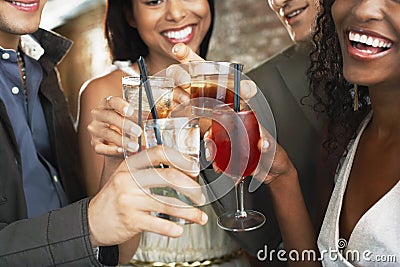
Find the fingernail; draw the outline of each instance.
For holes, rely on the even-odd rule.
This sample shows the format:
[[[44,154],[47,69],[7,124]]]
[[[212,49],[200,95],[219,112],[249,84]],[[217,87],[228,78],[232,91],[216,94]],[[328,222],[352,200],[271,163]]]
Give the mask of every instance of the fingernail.
[[[200,205],[204,205],[206,202],[206,198],[204,194],[202,194],[201,199]]]
[[[132,141],[128,143],[128,148],[132,149],[130,150],[133,151],[137,151],[139,147],[139,145],[135,142]]]
[[[178,236],[182,235],[183,231],[183,227],[179,226],[180,225],[175,225],[171,230],[172,237],[173,236]]]
[[[124,112],[125,116],[129,116],[128,117],[133,115],[134,111],[133,106],[129,105],[124,107]]]
[[[203,212],[202,215],[202,224],[206,224],[208,220],[208,218],[207,214]]]
[[[207,147],[205,147],[205,154],[206,160],[210,160],[211,155],[210,152],[209,148]]]
[[[122,147],[118,147],[117,150],[118,153],[122,153],[123,152],[123,148]]]
[[[268,150],[270,144],[269,144],[268,140],[263,140],[262,147],[264,151]]]
[[[199,171],[199,162],[197,161],[193,163],[192,168],[193,171]]]
[[[179,60],[184,58],[188,56],[189,50],[186,46],[186,45],[182,43],[178,43],[173,47],[172,52],[176,57]]]
[[[138,127],[132,126],[130,129],[130,131],[133,135],[138,136],[140,136],[142,133],[142,131],[140,127]]]

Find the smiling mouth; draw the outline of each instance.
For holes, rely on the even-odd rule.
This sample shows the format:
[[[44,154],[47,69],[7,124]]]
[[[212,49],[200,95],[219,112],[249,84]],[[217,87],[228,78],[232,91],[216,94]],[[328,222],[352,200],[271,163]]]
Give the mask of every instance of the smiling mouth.
[[[393,44],[391,41],[384,38],[379,38],[375,36],[372,36],[367,34],[350,31],[348,34],[348,37],[352,47],[358,50],[363,53],[372,55],[373,54],[378,54],[383,52],[386,51],[391,48]]]
[[[302,9],[297,9],[290,13],[285,16],[286,19],[291,19],[295,17],[304,11],[307,8],[300,8]]]
[[[37,5],[36,1],[35,3],[24,3],[15,1],[7,0],[6,1],[14,5],[25,8],[31,8],[37,6]]]
[[[168,31],[162,32],[162,35],[170,39],[179,40],[183,40],[187,38],[192,34],[193,30],[193,26],[189,26],[177,31]]]

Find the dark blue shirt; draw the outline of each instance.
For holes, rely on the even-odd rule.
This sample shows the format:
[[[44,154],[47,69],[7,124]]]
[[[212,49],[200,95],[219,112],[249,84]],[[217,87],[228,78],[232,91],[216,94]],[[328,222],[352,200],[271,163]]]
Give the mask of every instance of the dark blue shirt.
[[[46,159],[51,159],[51,151],[49,143],[49,136],[42,106],[38,97],[39,86],[42,78],[42,70],[38,62],[34,59],[24,54],[26,71],[27,105],[19,69],[17,55],[14,50],[0,48],[0,96],[6,107],[14,132],[15,137],[18,145],[22,163],[23,186],[26,200],[28,215],[29,218],[35,217],[54,209],[60,208],[63,204],[64,199],[63,192],[57,192],[55,184],[59,183],[57,172]]]

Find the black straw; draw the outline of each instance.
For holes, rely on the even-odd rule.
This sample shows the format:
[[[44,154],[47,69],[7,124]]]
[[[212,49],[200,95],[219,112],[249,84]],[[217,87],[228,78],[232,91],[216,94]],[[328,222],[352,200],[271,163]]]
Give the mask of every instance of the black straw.
[[[235,112],[239,112],[240,110],[240,75],[242,67],[242,65],[237,63],[234,63],[234,110]]]
[[[142,96],[143,92],[142,87],[143,89],[143,83],[141,78],[140,77],[139,89],[138,106],[138,124],[141,128],[143,127],[142,116]],[[139,147],[138,151],[140,151],[142,150],[141,146],[142,142],[142,137],[141,134],[138,138]]]
[[[151,113],[153,118],[157,123],[158,117],[155,104],[154,99],[151,88],[150,82],[148,77],[148,73],[146,65],[145,60],[141,55],[138,60],[137,60],[140,72],[141,80],[144,85],[148,101],[149,107],[150,105]],[[157,142],[158,145],[162,144],[161,138],[159,130],[157,126],[155,126],[154,129]]]

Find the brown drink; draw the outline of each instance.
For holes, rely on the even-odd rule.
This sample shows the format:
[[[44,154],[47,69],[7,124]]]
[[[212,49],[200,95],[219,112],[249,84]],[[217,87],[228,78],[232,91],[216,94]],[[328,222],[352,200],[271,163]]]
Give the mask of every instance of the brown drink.
[[[233,104],[234,100],[234,94],[233,90],[234,86],[234,71],[233,64],[229,62],[198,61],[198,62],[189,62],[189,71],[191,78],[191,85],[190,94],[192,109],[192,113],[196,115],[209,117],[213,108],[218,105],[225,104]]]

